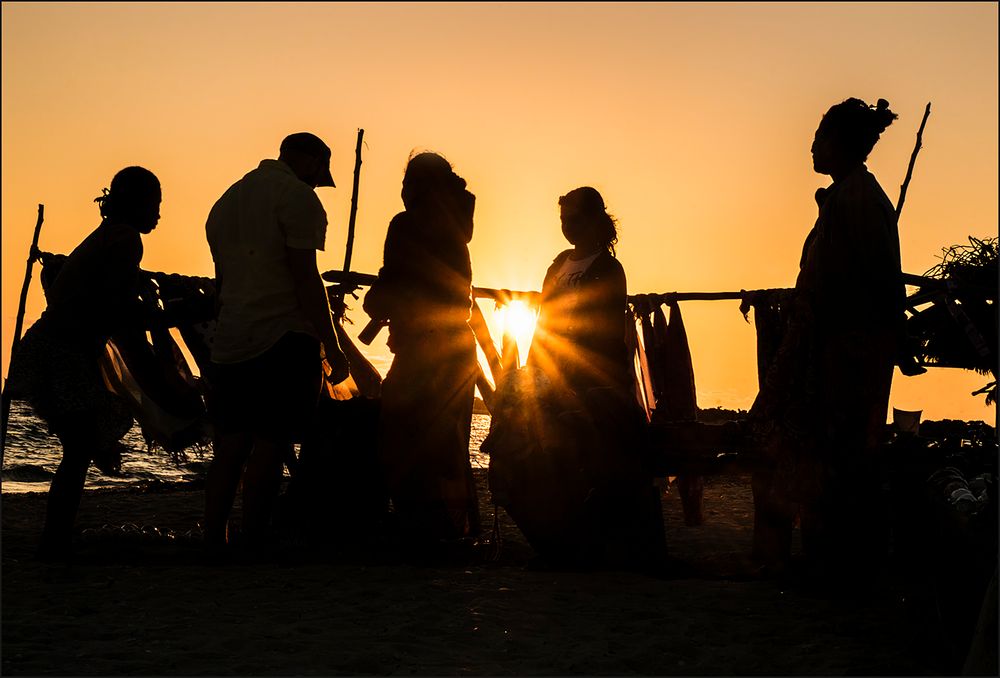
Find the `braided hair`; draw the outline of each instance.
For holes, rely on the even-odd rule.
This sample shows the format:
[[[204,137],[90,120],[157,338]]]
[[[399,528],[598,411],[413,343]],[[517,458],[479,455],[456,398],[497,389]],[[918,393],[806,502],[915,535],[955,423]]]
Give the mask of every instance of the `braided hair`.
[[[161,199],[161,188],[158,178],[150,170],[137,166],[131,166],[123,169],[114,176],[110,189],[103,189],[102,194],[93,201],[98,204],[102,219],[129,223],[146,215],[151,204]]]

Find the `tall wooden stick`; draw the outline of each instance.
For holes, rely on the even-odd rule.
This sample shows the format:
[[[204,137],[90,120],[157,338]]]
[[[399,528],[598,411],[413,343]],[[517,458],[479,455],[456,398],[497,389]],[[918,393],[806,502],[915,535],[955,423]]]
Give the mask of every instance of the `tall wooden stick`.
[[[26,302],[27,293],[29,288],[34,263],[38,253],[38,241],[44,218],[44,205],[39,203],[37,219],[26,265],[26,270],[20,295],[15,327],[11,350],[9,356],[13,358],[20,341]],[[0,399],[2,403],[2,432],[0,432],[0,462],[2,466],[5,447],[11,400],[6,381]]]
[[[906,175],[900,191],[898,202],[896,208],[896,217],[898,222],[905,199],[906,193],[912,174],[916,158],[922,146],[922,135],[925,125],[930,113],[931,103],[928,102],[920,125],[917,133],[915,146],[910,159]]]
[[[364,130],[359,128],[358,132],[356,150],[356,159],[353,180],[353,184],[351,208],[349,219],[345,259],[343,270],[350,271],[350,266],[352,257],[358,201],[359,183],[362,160],[362,155],[361,155]]]

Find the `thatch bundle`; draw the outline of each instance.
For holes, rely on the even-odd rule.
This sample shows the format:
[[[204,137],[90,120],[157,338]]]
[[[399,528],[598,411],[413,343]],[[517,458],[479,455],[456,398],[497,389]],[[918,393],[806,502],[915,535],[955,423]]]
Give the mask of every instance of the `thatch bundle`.
[[[921,363],[929,366],[956,367],[971,370],[983,375],[991,374],[994,380],[974,394],[986,394],[987,405],[996,402],[997,346],[998,238],[980,239],[970,236],[968,245],[955,245],[944,249],[940,262],[925,273],[926,277],[942,284],[931,286],[931,292],[914,296],[933,303],[930,307],[919,311],[913,308],[907,327],[908,334],[917,341],[916,354]]]

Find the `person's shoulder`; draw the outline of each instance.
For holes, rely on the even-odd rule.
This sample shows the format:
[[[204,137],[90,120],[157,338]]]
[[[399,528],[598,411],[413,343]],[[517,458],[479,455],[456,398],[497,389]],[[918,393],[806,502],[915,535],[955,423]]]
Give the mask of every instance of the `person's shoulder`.
[[[572,249],[567,249],[558,253],[552,261],[551,265],[554,266],[562,265],[566,261],[569,256],[574,250]]]
[[[277,187],[280,193],[297,197],[311,197],[318,201],[320,201],[313,188],[296,176],[289,166],[280,160],[270,159],[263,159],[257,167],[249,172],[238,182],[232,188],[236,188],[242,183],[247,183],[256,186],[261,184]]]
[[[254,169],[247,173],[227,187],[213,205],[213,210],[220,209],[230,203],[235,201],[242,186],[246,183],[251,180],[254,174],[258,170]]]
[[[618,259],[608,251],[606,250],[598,254],[592,265],[593,270],[604,272],[619,273],[624,274],[624,268]]]
[[[106,222],[97,228],[104,230],[106,240],[113,243],[132,246],[137,245],[141,247],[141,235],[138,230],[124,223],[110,223]]]
[[[414,229],[414,225],[415,219],[413,215],[405,211],[402,211],[393,216],[389,223],[388,232],[395,236],[410,232]]]
[[[549,265],[546,270],[545,278],[546,280],[558,273],[558,272],[564,265],[573,250],[571,248],[558,253]]]
[[[861,165],[838,182],[837,190],[833,193],[842,199],[850,199],[874,192],[883,192],[880,185],[874,175],[868,170],[866,166]]]
[[[895,213],[895,207],[873,173],[863,165],[858,170],[845,177],[840,195],[840,201],[848,210],[869,209],[876,204],[883,209]]]
[[[114,223],[105,221],[95,229],[92,233],[77,249],[80,256],[87,258],[98,258],[107,262],[134,261],[141,259],[143,251],[141,235],[136,229],[124,223]]]

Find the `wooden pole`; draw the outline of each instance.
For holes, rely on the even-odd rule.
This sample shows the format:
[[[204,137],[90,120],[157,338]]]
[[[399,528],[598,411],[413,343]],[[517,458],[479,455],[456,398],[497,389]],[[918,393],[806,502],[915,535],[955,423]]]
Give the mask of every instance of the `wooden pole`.
[[[930,113],[931,103],[928,102],[920,125],[917,133],[915,146],[911,156],[905,178],[901,188],[896,209],[896,217],[898,222],[905,199],[907,189],[912,176],[916,158],[922,146],[922,135],[925,125]]]
[[[39,203],[36,223],[26,265],[26,270],[20,294],[14,333],[10,355],[12,360],[20,341],[27,295],[32,274],[33,266],[38,254],[38,241],[44,218],[44,205]],[[0,467],[2,464],[5,447],[11,400],[5,381],[0,401],[2,401],[2,430],[0,440]]]
[[[640,297],[646,297],[654,303],[669,303],[674,301],[713,300],[739,300],[748,295],[765,291],[786,290],[791,288],[775,288],[768,290],[749,290],[714,292],[673,292],[636,295],[630,295],[627,300],[632,301]],[[540,293],[536,291],[524,291],[473,286],[473,298],[489,298],[504,304],[513,301],[521,301],[531,306],[536,306],[540,300]],[[332,271],[321,272],[321,277],[328,282],[349,284],[359,286],[371,285],[378,277],[372,274]]]
[[[360,171],[362,163],[362,149],[364,130],[359,128],[356,146],[356,158],[353,178],[352,195],[344,264],[344,272],[349,272],[352,258],[359,193]],[[372,389],[380,387],[381,376],[348,339],[349,349],[353,349],[352,354],[345,350],[352,373],[358,372],[359,376],[355,382],[366,395],[371,395]],[[334,323],[339,336],[347,337],[343,327],[343,314],[346,309],[344,302],[346,294],[342,287]],[[364,381],[367,377],[371,377],[371,383]],[[324,368],[328,365],[324,361]],[[365,378],[361,377],[362,372]]]
[[[345,259],[343,270],[349,273],[351,263],[355,233],[356,213],[357,215],[360,172],[362,161],[362,146],[364,130],[359,128],[358,132],[356,150],[356,158],[353,181],[351,208],[349,219]]]

